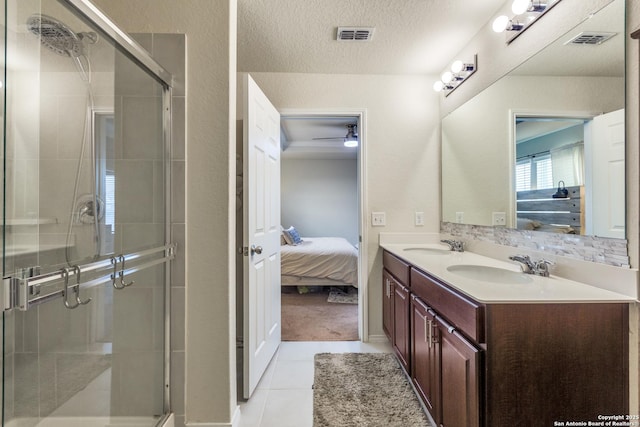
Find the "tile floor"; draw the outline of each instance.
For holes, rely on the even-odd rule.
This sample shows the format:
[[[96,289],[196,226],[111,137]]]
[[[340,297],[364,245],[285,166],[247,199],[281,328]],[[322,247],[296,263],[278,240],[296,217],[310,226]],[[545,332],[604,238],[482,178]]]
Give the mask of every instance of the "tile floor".
[[[278,351],[274,357],[252,397],[246,402],[240,402],[240,408],[241,412],[240,427],[311,427],[313,423],[313,393],[314,357],[315,353],[330,352],[334,353],[351,352],[391,352],[392,348],[388,342],[382,343],[365,343],[357,341],[341,341],[337,342],[282,342]]]

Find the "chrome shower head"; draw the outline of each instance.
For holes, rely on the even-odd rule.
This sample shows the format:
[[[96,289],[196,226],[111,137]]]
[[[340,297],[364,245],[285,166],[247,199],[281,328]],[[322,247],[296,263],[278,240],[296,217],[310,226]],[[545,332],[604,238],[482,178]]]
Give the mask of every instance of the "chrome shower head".
[[[92,44],[97,41],[97,34],[92,32],[81,33],[77,33],[70,29],[67,25],[52,17],[42,14],[33,14],[28,18],[26,23],[29,31],[39,37],[42,45],[61,56],[66,56],[74,58],[85,55],[85,40]]]
[[[70,29],[67,25],[52,17],[41,14],[33,14],[26,20],[27,27],[30,32],[39,37],[41,44],[53,52],[59,55],[72,58],[82,79],[86,82],[90,82],[90,65],[86,53],[86,43],[95,44],[98,39],[98,35],[93,32],[83,32],[77,33]]]

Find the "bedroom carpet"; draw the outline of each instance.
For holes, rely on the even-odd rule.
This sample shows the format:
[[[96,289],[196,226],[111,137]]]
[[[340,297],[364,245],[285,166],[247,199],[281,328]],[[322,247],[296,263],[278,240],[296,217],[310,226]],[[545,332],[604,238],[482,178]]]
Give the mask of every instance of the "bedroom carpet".
[[[313,427],[331,427],[335,426],[348,427],[373,426],[396,427],[426,427],[430,425],[414,391],[392,353],[320,353],[315,355],[314,364],[313,409]]]
[[[327,301],[328,297],[328,289],[323,291],[304,294],[299,294],[293,289],[282,292],[282,341],[353,341],[358,340],[358,304],[351,304],[331,303]]]

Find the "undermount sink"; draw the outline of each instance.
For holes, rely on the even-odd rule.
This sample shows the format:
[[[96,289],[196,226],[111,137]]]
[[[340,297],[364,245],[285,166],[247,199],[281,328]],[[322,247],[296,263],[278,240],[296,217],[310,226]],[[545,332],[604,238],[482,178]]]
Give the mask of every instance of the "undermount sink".
[[[427,254],[442,255],[450,254],[451,252],[449,249],[445,248],[440,248],[420,247],[410,247],[412,248],[408,248],[402,249],[405,251],[409,251],[422,252]]]
[[[447,267],[447,271],[466,278],[495,283],[506,284],[522,284],[529,283],[532,281],[531,277],[521,272],[517,272],[501,268],[481,265],[460,264]]]

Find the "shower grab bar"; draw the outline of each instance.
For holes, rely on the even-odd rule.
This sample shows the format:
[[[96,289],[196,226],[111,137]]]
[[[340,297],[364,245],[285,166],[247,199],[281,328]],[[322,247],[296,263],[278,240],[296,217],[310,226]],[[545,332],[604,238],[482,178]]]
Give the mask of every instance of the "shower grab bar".
[[[19,309],[21,311],[28,311],[31,307],[65,296],[71,290],[77,297],[80,289],[86,289],[108,282],[114,283],[114,272],[118,273],[121,283],[127,285],[124,281],[124,276],[149,268],[153,266],[171,261],[175,258],[176,244],[168,244],[162,246],[122,255],[117,255],[103,260],[72,267],[67,267],[48,273],[26,278],[8,277],[3,279],[4,289],[0,297],[4,297],[3,310]],[[164,256],[145,262],[136,264],[125,269],[123,261],[141,261],[145,258],[163,252]],[[79,281],[80,274],[91,273],[99,275],[83,282]],[[122,266],[119,271],[114,271],[114,260]],[[72,284],[68,283],[69,277],[76,276],[77,283]],[[67,282],[66,286],[60,288],[61,280]]]

